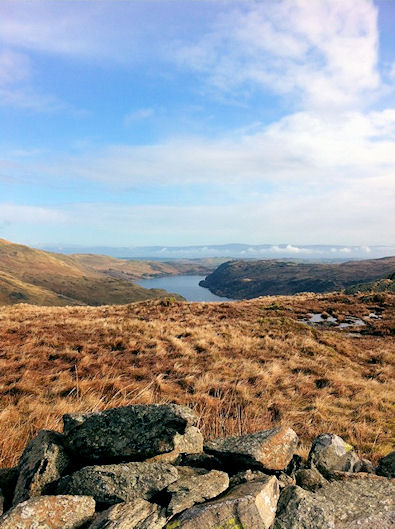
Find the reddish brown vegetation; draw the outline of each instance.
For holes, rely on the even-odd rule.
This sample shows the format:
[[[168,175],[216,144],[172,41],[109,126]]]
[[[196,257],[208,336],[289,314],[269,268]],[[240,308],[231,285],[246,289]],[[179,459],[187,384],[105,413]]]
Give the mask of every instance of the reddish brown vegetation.
[[[132,403],[173,401],[193,406],[202,417],[200,426],[207,437],[233,433],[244,433],[283,424],[292,426],[302,439],[302,454],[313,437],[324,431],[336,432],[359,449],[361,455],[375,459],[389,451],[391,442],[390,420],[394,398],[392,383],[394,347],[391,325],[394,320],[393,296],[387,294],[353,297],[340,294],[320,295],[307,294],[290,297],[270,297],[244,302],[215,304],[187,303],[158,300],[120,306],[86,307],[37,307],[21,305],[0,308],[0,466],[13,465],[29,438],[42,428],[61,429],[61,417],[64,412],[95,410]],[[383,317],[378,320],[369,320],[361,335],[351,336],[347,332],[334,329],[310,327],[296,321],[307,313],[324,311],[343,320],[350,316],[366,317],[372,310]]]

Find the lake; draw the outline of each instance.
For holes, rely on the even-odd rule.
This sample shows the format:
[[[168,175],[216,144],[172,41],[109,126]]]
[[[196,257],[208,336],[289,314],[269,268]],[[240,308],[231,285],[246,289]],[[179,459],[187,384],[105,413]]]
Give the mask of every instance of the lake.
[[[199,286],[199,282],[205,278],[205,276],[191,275],[179,275],[177,276],[168,276],[150,279],[141,279],[134,282],[143,287],[148,289],[153,288],[164,289],[170,292],[177,293],[184,297],[187,301],[204,302],[209,302],[230,301],[229,298],[218,296],[212,293],[207,289]]]

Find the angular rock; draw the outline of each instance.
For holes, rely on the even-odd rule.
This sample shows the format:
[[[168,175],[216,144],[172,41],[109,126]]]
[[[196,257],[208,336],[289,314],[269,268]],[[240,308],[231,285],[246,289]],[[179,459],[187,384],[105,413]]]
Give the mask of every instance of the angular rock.
[[[166,525],[166,529],[269,529],[274,520],[279,493],[279,488],[277,480],[274,476],[269,476],[265,481],[245,483],[234,488],[227,494],[218,499],[197,505],[183,512]]]
[[[229,485],[229,476],[224,472],[215,470],[209,471],[201,469],[195,469],[187,467],[177,467],[179,475],[178,480],[167,487],[167,492],[171,494],[171,499],[167,509],[167,514],[171,516],[191,507],[196,504],[202,503],[216,497],[227,489]]]
[[[380,459],[377,467],[376,472],[379,475],[388,477],[393,478],[395,478],[395,451],[393,451],[386,456]]]
[[[306,490],[311,492],[315,492],[323,486],[329,482],[319,473],[317,469],[313,468],[311,469],[302,469],[295,473],[296,485],[297,485]]]
[[[42,496],[33,498],[18,504],[0,518],[0,529],[74,529],[79,528],[85,523],[89,521],[94,514],[95,508],[95,503],[92,498],[83,496]]]
[[[326,433],[318,436],[313,442],[308,459],[308,468],[315,467],[324,477],[328,477],[331,471],[354,471],[354,467],[360,461],[352,446],[346,443],[343,439],[336,435]]]
[[[32,497],[42,495],[46,485],[55,480],[59,479],[62,473],[69,464],[69,459],[63,447],[61,435],[55,432],[46,430],[42,430],[26,447],[18,463],[18,470],[19,474],[16,484],[13,503],[15,505]]]
[[[224,466],[234,468],[251,468],[261,470],[284,470],[291,460],[298,444],[298,438],[295,432],[289,428],[277,428],[237,437],[229,437],[216,439],[205,444],[205,451],[210,454],[213,454],[223,462]]]
[[[64,424],[64,431],[68,449],[78,457],[91,461],[97,461],[101,460],[105,462],[131,460],[140,461],[157,455],[175,450],[180,435],[184,435],[187,429],[195,423],[197,418],[193,411],[186,407],[173,404],[157,405],[152,404],[148,405],[134,405],[106,410],[101,412],[86,414],[71,414],[63,416]]]
[[[197,455],[203,452],[203,437],[199,429],[193,426],[186,428],[184,435],[176,433],[174,437],[174,448],[172,451],[160,454],[146,460],[148,462],[159,461],[171,463],[175,463],[182,454],[195,454]]]
[[[107,510],[97,515],[93,523],[87,529],[162,529],[166,522],[166,517],[163,509],[159,506],[142,499],[138,499],[131,502],[118,503]]]
[[[125,501],[131,501],[137,498],[149,500],[160,491],[178,479],[178,473],[176,468],[170,464],[158,462],[151,463],[141,462],[85,467],[70,475],[62,478],[58,481],[56,488],[56,494],[79,494],[92,496],[99,503],[109,505]]]
[[[373,479],[357,479],[353,481],[341,482],[333,482],[321,488],[315,495],[317,500],[332,504],[334,511],[334,525],[335,529],[348,529],[352,528],[365,529],[380,529],[386,527],[393,527],[393,525],[388,525],[395,520],[395,484],[392,480],[384,479],[377,480]]]
[[[330,502],[322,500],[316,498],[314,494],[303,489],[297,486],[293,486],[283,490],[279,499],[275,523],[274,522],[273,529],[334,529],[334,520],[333,507]]]

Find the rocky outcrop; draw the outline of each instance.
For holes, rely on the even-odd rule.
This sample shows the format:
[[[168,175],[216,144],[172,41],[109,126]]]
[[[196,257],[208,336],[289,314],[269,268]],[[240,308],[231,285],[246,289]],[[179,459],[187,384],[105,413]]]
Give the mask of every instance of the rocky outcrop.
[[[27,446],[20,459],[18,466],[18,478],[16,484],[13,502],[14,505],[35,496],[40,496],[43,492],[46,485],[59,478],[67,467],[69,463],[69,458],[64,450],[61,435],[52,431],[42,430]]]
[[[64,417],[65,434],[42,430],[28,445],[15,469],[0,469],[0,529],[317,529],[388,529],[394,525],[395,508],[393,502],[395,483],[393,479],[394,454],[389,454],[378,463],[377,474],[369,461],[359,459],[352,447],[339,437],[331,434],[321,434],[314,440],[307,463],[296,453],[298,438],[293,430],[283,427],[237,437],[228,437],[207,441],[204,447],[202,435],[195,425],[197,418],[188,408],[171,404],[129,406],[92,414],[73,414]]]
[[[221,528],[238,529],[244,528],[253,529],[269,529],[274,520],[279,493],[279,487],[276,477],[267,477],[265,481],[245,483],[234,488],[227,494],[219,499],[195,506],[185,511],[175,519],[166,525],[166,529],[217,529]]]
[[[88,466],[68,476],[62,477],[56,485],[56,494],[82,494],[92,496],[98,503],[110,505],[125,501],[130,501],[136,498],[149,500],[157,493],[178,479],[178,472],[176,467],[166,463],[132,462],[134,463],[117,464],[98,466]]]
[[[0,529],[77,529],[90,520],[94,514],[95,510],[95,503],[92,498],[84,496],[43,496],[30,499],[19,504],[13,508],[0,519]]]
[[[117,504],[99,514],[94,521],[89,527],[89,529],[129,529],[138,527],[144,529],[162,529],[166,522],[166,518],[164,509],[157,505],[142,499],[138,499],[130,502],[125,502]]]
[[[197,420],[196,415],[188,408],[172,404],[164,405],[153,405],[136,405],[107,410],[101,412],[86,414],[69,414],[64,416],[64,432],[66,444],[70,452],[81,458],[92,461],[104,460],[109,461],[141,461],[176,449],[180,454],[181,435],[185,435],[188,427],[192,426]],[[186,441],[185,445],[193,454],[195,446]],[[191,436],[189,431],[188,440]]]
[[[189,508],[196,504],[199,504],[216,497],[223,492],[229,487],[229,476],[224,472],[216,470],[208,471],[204,469],[195,469],[188,467],[178,467],[178,480],[167,487],[166,491],[171,494],[171,499],[167,509],[168,515],[173,515]]]
[[[225,466],[244,468],[254,468],[260,470],[284,470],[291,460],[298,445],[298,438],[295,432],[289,428],[277,428],[238,437],[232,437],[222,438],[207,442],[204,447],[206,452],[214,455],[223,462]]]
[[[338,436],[333,434],[326,433],[318,436],[314,441],[308,457],[308,467],[315,468],[325,476],[329,478],[332,471],[353,471],[355,466],[360,461],[352,446],[346,443],[343,439]]]
[[[332,504],[320,499],[317,500],[313,493],[307,491],[297,486],[293,486],[283,490],[278,505],[274,529],[334,529],[334,517]]]

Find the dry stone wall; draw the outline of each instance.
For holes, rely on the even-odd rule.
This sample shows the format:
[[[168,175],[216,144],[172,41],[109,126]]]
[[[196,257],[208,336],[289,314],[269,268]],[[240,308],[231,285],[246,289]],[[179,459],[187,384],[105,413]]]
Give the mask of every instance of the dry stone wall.
[[[291,428],[281,427],[242,436],[217,439],[205,442],[196,425],[198,418],[189,408],[172,404],[160,405],[134,405],[96,413],[65,415],[63,434],[42,430],[27,446],[16,468],[0,470],[0,529],[284,529],[341,529],[345,528],[388,529],[395,526],[395,508],[394,451],[382,459],[376,470],[369,461],[359,459],[353,447],[336,435],[325,433],[315,439],[306,463],[297,453],[299,437]]]

